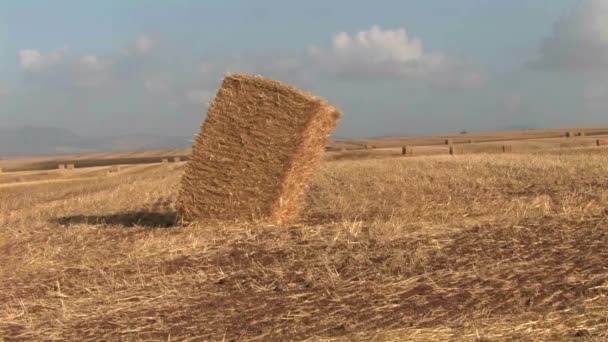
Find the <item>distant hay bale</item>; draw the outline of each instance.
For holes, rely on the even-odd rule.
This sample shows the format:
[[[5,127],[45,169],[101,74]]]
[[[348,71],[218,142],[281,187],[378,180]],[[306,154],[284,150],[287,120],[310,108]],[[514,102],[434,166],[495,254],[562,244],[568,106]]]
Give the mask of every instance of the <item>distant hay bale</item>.
[[[117,173],[121,171],[122,169],[123,168],[119,165],[114,165],[110,167],[109,172],[112,173]]]
[[[470,139],[466,142],[470,144],[475,142],[473,141],[475,140]]]
[[[452,155],[460,154],[464,154],[464,149],[461,147],[453,145],[450,145],[449,148],[449,154]]]
[[[237,220],[261,220],[280,224],[295,220],[299,213],[301,201],[314,172],[322,161],[328,137],[335,128],[341,114],[338,109],[324,100],[274,80],[240,74],[227,74],[215,98],[208,108],[208,114],[193,145],[192,155],[183,175],[177,205],[181,217],[187,221],[202,219]]]
[[[72,170],[75,169],[75,165],[73,164],[67,164],[66,167],[68,170]]]
[[[511,145],[503,145],[502,148],[502,152],[505,153],[510,153],[514,150],[513,149]]]
[[[168,163],[169,161],[169,159],[167,158],[162,158],[161,162],[164,164]]]
[[[64,164],[58,164],[58,169],[62,170],[66,169],[66,165]]]
[[[569,131],[567,132],[566,133],[566,137],[569,138],[574,137],[574,133],[575,132]]]
[[[364,150],[370,150],[374,148],[374,146],[372,145],[366,144],[364,148],[366,149]]]
[[[173,161],[177,163],[177,162],[181,162],[181,158],[179,157],[175,157],[174,156]]]
[[[452,145],[453,143],[453,139],[445,139],[445,145]]]
[[[586,132],[579,132],[578,131],[577,136],[582,137],[586,136]]]
[[[402,155],[411,156],[415,155],[414,154],[414,150],[412,146],[403,146],[402,149]]]
[[[608,146],[608,140],[601,139],[597,139],[596,142],[597,146]]]
[[[1,175],[3,171],[1,167],[0,168],[0,173]]]

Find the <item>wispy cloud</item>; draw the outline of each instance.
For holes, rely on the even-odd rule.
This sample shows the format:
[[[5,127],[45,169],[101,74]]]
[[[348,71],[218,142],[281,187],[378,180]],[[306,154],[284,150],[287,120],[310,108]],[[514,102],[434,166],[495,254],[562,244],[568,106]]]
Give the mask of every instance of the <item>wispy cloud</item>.
[[[351,34],[344,32],[337,33],[333,37],[331,47],[327,48],[322,48],[315,46],[309,47],[309,55],[322,71],[339,79],[356,80],[385,79],[427,79],[439,86],[455,87],[479,85],[485,81],[486,75],[480,68],[476,68],[470,63],[465,63],[440,52],[432,52],[426,51],[420,38],[410,36],[404,28],[385,30],[376,25],[367,30]]]
[[[36,49],[29,48],[20,50],[18,54],[19,63],[22,69],[27,72],[36,72],[44,70],[53,67],[57,65],[63,61],[65,57],[67,49],[62,49],[54,51],[47,53],[42,53]]]
[[[550,69],[573,70],[603,69],[608,71],[608,0],[582,0],[574,10],[555,24],[552,35],[542,42],[540,59],[536,61],[533,65],[540,68]]]

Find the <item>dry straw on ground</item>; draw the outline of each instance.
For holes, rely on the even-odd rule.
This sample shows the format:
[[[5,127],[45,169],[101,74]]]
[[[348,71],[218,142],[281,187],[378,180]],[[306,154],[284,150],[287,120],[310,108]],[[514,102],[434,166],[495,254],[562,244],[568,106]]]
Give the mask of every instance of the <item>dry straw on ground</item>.
[[[114,165],[110,167],[109,172],[112,173],[116,173],[120,172],[122,168],[121,167],[120,165]]]
[[[182,181],[178,202],[179,213],[187,221],[202,219],[241,220],[260,220],[278,223],[287,222],[297,217],[305,191],[312,176],[322,160],[328,137],[335,128],[341,114],[338,109],[322,99],[276,81],[259,77],[240,74],[227,74],[218,93],[209,108],[207,117],[194,143],[191,160],[187,165]]]

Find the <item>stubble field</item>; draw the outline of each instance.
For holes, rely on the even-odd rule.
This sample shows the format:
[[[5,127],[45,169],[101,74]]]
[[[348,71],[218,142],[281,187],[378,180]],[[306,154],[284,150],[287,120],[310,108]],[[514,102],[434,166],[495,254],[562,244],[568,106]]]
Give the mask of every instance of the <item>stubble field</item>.
[[[284,227],[221,222],[177,223],[174,205],[184,163],[127,166],[120,173],[108,173],[108,167],[67,170],[3,173],[0,178],[0,340],[78,340],[167,341],[230,340],[539,340],[608,339],[608,147],[577,147],[524,153],[447,155],[366,159],[328,158],[310,188],[301,222]]]

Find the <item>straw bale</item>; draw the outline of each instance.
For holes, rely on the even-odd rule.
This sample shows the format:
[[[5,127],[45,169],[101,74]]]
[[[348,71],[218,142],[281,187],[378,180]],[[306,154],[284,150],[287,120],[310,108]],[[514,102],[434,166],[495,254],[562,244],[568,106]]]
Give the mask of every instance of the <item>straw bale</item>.
[[[573,137],[574,137],[574,132],[570,131],[566,132],[566,137],[570,138]]]
[[[181,158],[179,157],[175,157],[174,156],[173,161],[177,163],[177,162],[181,162]]]
[[[596,141],[597,146],[608,146],[608,140],[598,139]]]
[[[502,152],[505,153],[509,153],[513,151],[512,145],[503,145],[502,148]]]
[[[582,137],[586,136],[586,132],[579,132],[578,131],[577,136]]]
[[[412,146],[403,146],[402,150],[402,154],[408,156],[406,155],[412,156],[410,155],[414,155],[414,150]]]
[[[66,167],[68,170],[73,170],[75,167],[75,165],[73,164],[67,164]]]
[[[451,145],[453,144],[453,140],[451,139],[445,139],[445,144],[447,145]]]
[[[62,170],[66,168],[66,165],[64,164],[58,164],[58,169]]]
[[[453,145],[450,145],[449,150],[449,154],[451,155],[462,154],[464,153],[464,149],[461,147]]]
[[[338,109],[324,100],[273,80],[241,74],[227,74],[215,98],[209,107],[207,116],[193,145],[192,156],[186,167],[182,180],[177,206],[182,218],[187,221],[206,219],[233,220],[259,220],[283,224],[297,218],[303,197],[313,173],[322,161],[328,137],[335,128],[341,114]]]
[[[164,164],[169,162],[169,159],[167,158],[163,158],[161,162]]]

